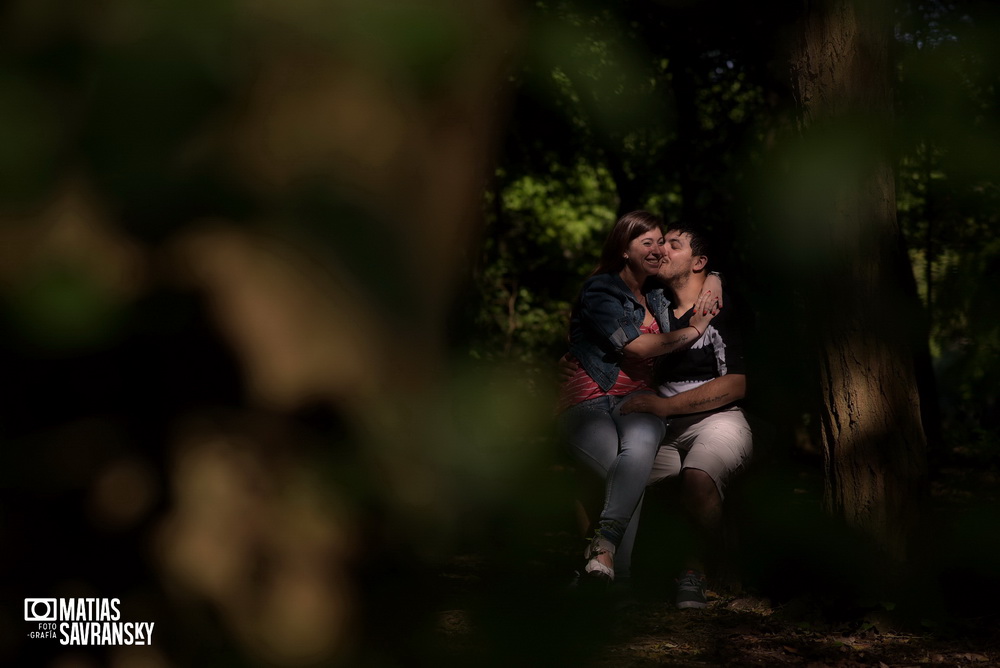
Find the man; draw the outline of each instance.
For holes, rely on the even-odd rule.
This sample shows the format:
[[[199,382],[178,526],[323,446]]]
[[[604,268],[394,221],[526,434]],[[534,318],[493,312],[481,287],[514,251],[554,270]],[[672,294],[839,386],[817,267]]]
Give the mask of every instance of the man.
[[[706,606],[704,565],[718,554],[721,545],[723,497],[726,485],[749,461],[752,450],[751,430],[738,403],[746,394],[746,380],[741,343],[732,308],[724,308],[711,322],[701,338],[688,349],[658,358],[654,374],[657,385],[657,395],[640,395],[627,400],[621,412],[650,412],[670,420],[666,436],[656,456],[649,484],[678,476],[681,505],[696,535],[695,546],[685,558],[684,568],[678,580],[677,605],[681,608],[700,608]],[[707,276],[709,252],[707,236],[694,225],[674,224],[666,232],[663,263],[658,275],[673,291],[671,329],[685,327],[693,314],[693,307]]]

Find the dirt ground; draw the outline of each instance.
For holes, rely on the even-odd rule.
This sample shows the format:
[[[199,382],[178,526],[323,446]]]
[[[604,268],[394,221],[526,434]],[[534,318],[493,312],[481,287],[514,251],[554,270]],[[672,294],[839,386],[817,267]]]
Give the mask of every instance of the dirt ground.
[[[879,621],[870,618],[837,626],[819,625],[796,620],[797,615],[773,607],[763,599],[733,597],[712,599],[708,608],[697,612],[676,610],[666,605],[638,605],[626,611],[621,620],[620,640],[607,647],[594,662],[594,666],[626,666],[633,667],[657,665],[690,666],[770,666],[775,665],[842,666],[1000,665],[1000,648],[995,639],[987,645],[974,638],[989,632],[986,628],[966,628],[973,635],[959,636],[951,629],[945,641],[930,631],[919,633],[892,630],[891,624],[879,629]]]
[[[672,604],[670,592],[661,584],[627,592],[592,592],[551,603],[552,591],[542,592],[515,578],[498,584],[489,582],[497,573],[479,554],[456,557],[439,576],[446,591],[437,614],[435,632],[444,649],[443,657],[452,659],[456,665],[506,665],[517,662],[541,665],[571,665],[597,668],[663,666],[878,666],[882,667],[935,666],[1000,666],[1000,617],[986,605],[967,614],[929,620],[903,619],[887,604],[857,608],[832,617],[820,609],[815,598],[791,596],[779,603],[739,586],[718,586],[711,592],[707,609],[678,611]],[[932,482],[932,514],[946,517],[955,515],[973,503],[996,504],[997,464],[957,452]],[[504,588],[514,588],[517,602],[507,616],[483,612],[504,599]],[[976,582],[959,573],[951,585],[975,589]],[[578,627],[567,631],[559,622]],[[508,648],[508,643],[521,646],[518,650]],[[576,614],[582,608],[593,612]]]
[[[995,617],[956,620],[944,625],[901,625],[886,611],[870,612],[855,619],[834,623],[816,620],[816,612],[799,601],[776,606],[765,598],[710,592],[708,607],[702,610],[678,610],[659,593],[624,597],[611,596],[596,602],[584,599],[583,605],[594,605],[609,621],[604,634],[592,640],[586,652],[568,652],[566,664],[602,668],[636,668],[652,666],[830,666],[843,667],[866,666],[894,667],[921,666],[1000,666],[1000,628]],[[512,633],[480,632],[476,625],[482,616],[473,609],[459,608],[439,611],[437,632],[457,665],[506,663],[497,657],[497,637],[519,637],[515,627]],[[561,649],[548,646],[541,656],[558,656]],[[540,660],[537,665],[561,665]],[[531,657],[532,651],[512,654]]]

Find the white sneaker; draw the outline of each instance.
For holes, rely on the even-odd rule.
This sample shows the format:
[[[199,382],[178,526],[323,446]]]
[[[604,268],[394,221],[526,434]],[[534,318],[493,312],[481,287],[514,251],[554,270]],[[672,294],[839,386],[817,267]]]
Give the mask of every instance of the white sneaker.
[[[598,557],[603,554],[609,554],[612,558],[612,562],[616,550],[616,546],[600,534],[596,534],[588,544],[584,552],[584,557],[587,561],[584,571],[587,576],[614,581],[614,571],[613,566],[610,567],[601,563]]]

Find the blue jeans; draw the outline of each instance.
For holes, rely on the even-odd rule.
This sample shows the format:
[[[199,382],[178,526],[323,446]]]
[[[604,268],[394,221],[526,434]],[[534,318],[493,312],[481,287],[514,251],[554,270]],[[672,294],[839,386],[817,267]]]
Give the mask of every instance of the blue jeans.
[[[604,396],[574,405],[561,414],[560,423],[570,451],[578,460],[601,478],[606,480],[604,505],[597,528],[598,532],[617,546],[621,543],[631,518],[641,499],[649,478],[655,456],[666,430],[666,420],[648,413],[633,413],[623,416],[617,410],[627,397]]]

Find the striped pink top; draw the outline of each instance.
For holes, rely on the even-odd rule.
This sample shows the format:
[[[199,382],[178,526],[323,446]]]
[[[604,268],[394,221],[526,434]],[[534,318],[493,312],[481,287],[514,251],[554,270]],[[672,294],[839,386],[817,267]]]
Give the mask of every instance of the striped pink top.
[[[560,389],[557,412],[561,412],[572,406],[587,400],[609,395],[620,396],[639,390],[649,390],[652,386],[652,377],[653,357],[644,360],[622,359],[617,381],[608,391],[604,392],[580,365],[572,377],[565,381]],[[661,333],[655,320],[651,325],[640,327],[640,333]]]

